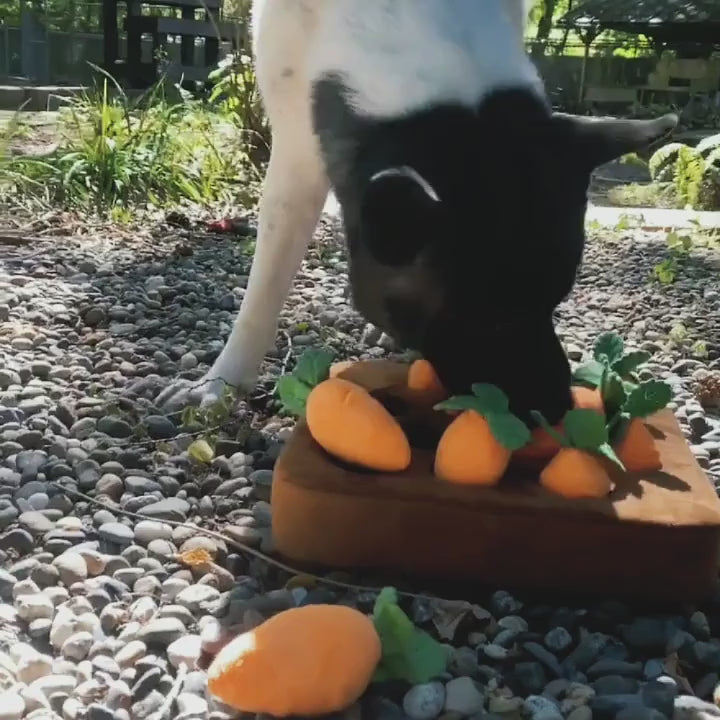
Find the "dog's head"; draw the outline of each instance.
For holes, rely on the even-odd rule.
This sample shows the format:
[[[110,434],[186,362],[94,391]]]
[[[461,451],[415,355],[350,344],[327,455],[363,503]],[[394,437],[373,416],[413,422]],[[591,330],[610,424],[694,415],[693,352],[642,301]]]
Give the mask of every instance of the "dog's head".
[[[493,382],[508,392],[514,412],[527,419],[530,409],[540,409],[550,421],[557,421],[570,406],[570,368],[553,326],[553,311],[572,289],[583,250],[587,191],[592,171],[601,164],[655,142],[674,128],[678,118],[667,116],[651,121],[592,119],[552,113],[544,103],[522,92],[508,91],[485,101],[476,113],[449,107],[384,126],[382,136],[369,134],[367,148],[377,163],[366,174],[356,211],[349,218],[352,226],[350,279],[355,304],[362,313],[405,346],[418,350],[433,363],[450,392],[467,392],[472,382]],[[389,162],[378,168],[377,157],[380,136]]]

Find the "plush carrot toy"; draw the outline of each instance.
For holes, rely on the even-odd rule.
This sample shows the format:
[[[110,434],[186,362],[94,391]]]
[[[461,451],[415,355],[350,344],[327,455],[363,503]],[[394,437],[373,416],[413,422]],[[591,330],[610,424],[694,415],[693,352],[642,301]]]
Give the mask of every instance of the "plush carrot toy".
[[[669,384],[656,380],[640,381],[637,372],[652,356],[641,350],[626,352],[622,338],[614,333],[604,333],[597,338],[593,351],[594,358],[574,371],[574,381],[599,392],[602,397],[606,413],[609,441],[627,470],[631,472],[650,472],[659,470],[662,465],[654,440],[644,420],[667,406],[673,396]]]
[[[325,380],[312,389],[307,398],[305,415],[308,428],[316,442],[332,455],[347,462],[379,471],[398,472],[407,468],[411,459],[411,450],[407,436],[398,422],[381,403],[360,386],[347,380],[338,377]]]
[[[568,412],[563,419],[564,434],[559,433],[549,425],[541,413],[533,411],[533,416],[544,429],[560,444],[561,448],[540,473],[540,484],[549,491],[570,498],[598,498],[607,497],[612,489],[612,482],[603,459],[603,456],[624,469],[623,465],[608,442],[608,433],[604,418],[592,409],[576,409]]]
[[[328,351],[312,349],[303,353],[292,373],[282,377],[278,383],[278,392],[285,408],[297,415],[304,416],[311,435],[322,448],[340,460],[372,470],[390,472],[398,472],[407,468],[411,459],[411,450],[407,436],[398,422],[383,405],[360,385],[330,374],[333,357]]]
[[[546,431],[544,427],[537,427],[532,430],[530,442],[513,453],[511,461],[520,465],[534,468],[541,464],[549,462],[556,453],[560,450],[561,446],[555,438]],[[580,386],[572,386],[571,391],[574,409],[590,409],[605,417],[605,411],[602,396],[599,390]],[[552,428],[558,433],[563,434],[563,426],[561,422]]]
[[[420,404],[432,406],[446,399],[448,394],[431,363],[424,359],[418,359],[411,364],[408,370],[407,385],[410,396]]]
[[[472,395],[453,397],[435,406],[438,410],[460,411],[459,415],[448,426],[441,437],[435,454],[434,472],[437,477],[448,482],[491,486],[497,484],[507,469],[512,453],[530,440],[530,432],[526,425],[510,412],[508,399],[502,391],[490,384],[473,384]]]
[[[267,715],[280,718],[326,716],[344,711],[360,698],[372,681],[400,681],[412,684],[423,684],[438,678],[446,671],[449,658],[448,649],[423,630],[415,626],[398,604],[397,591],[388,586],[378,594],[372,616],[343,605],[316,604],[293,608],[276,614],[253,629],[236,637],[219,652],[208,669],[208,691],[218,700],[240,712]]]

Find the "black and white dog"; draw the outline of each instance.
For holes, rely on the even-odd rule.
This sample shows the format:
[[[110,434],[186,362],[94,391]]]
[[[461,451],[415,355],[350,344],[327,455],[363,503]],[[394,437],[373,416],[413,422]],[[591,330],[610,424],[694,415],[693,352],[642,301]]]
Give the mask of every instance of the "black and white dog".
[[[252,389],[263,357],[274,342],[278,317],[331,189],[340,203],[349,253],[351,293],[357,310],[405,347],[416,349],[432,362],[451,392],[465,392],[472,382],[491,382],[504,389],[521,418],[535,407],[555,422],[570,405],[570,368],[553,326],[553,311],[572,289],[583,251],[587,191],[591,173],[600,164],[655,142],[675,128],[677,117],[669,115],[652,121],[594,120],[552,113],[539,77],[522,44],[529,0],[254,0],[253,39],[259,85],[272,130],[272,151],[260,205],[257,247],[244,301],[227,342],[200,387],[203,402],[212,402],[227,384]]]

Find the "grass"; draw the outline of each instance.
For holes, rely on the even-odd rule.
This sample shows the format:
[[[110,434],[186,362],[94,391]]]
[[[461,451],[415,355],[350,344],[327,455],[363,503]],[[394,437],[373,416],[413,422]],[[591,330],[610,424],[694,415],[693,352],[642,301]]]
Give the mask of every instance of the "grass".
[[[677,196],[674,186],[670,184],[649,183],[645,184],[637,183],[630,183],[610,188],[607,192],[607,199],[613,206],[624,207],[682,208],[683,204]]]
[[[169,100],[161,80],[141,98],[130,99],[109,75],[98,69],[100,76],[95,90],[73,99],[60,111],[57,125],[58,145],[42,157],[13,153],[13,145],[27,129],[15,114],[0,130],[0,203],[31,208],[58,208],[83,211],[100,216],[122,216],[130,211],[181,206],[185,204],[208,206],[221,203],[250,204],[256,199],[260,174],[249,157],[247,137],[234,114],[225,111],[220,103],[212,104],[183,95],[179,99]]]

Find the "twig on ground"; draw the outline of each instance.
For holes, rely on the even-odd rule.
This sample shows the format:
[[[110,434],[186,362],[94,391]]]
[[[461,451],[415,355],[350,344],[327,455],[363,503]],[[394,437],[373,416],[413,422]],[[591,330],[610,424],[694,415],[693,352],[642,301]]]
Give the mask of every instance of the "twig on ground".
[[[294,575],[302,575],[319,583],[357,592],[379,593],[383,588],[375,586],[367,586],[343,582],[304,571],[284,563],[264,553],[234,539],[223,533],[211,530],[186,522],[167,520],[161,521],[172,527],[184,527],[204,534],[209,537],[223,542],[274,567]],[[114,513],[119,513],[138,520],[157,520],[157,519],[110,505],[57,482],[50,482],[50,485],[65,493],[81,498],[85,501]],[[408,598],[447,603],[455,601],[435,596],[398,590],[398,595]]]

